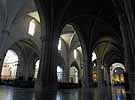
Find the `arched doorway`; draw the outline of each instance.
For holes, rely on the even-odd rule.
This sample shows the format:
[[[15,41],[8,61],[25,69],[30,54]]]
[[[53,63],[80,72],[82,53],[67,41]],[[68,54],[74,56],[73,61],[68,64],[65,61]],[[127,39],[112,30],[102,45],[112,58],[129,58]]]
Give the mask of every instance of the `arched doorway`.
[[[4,59],[4,61],[1,74],[1,79],[4,80],[12,80],[16,79],[16,75],[18,62],[19,61],[18,56],[13,50],[8,50]]]
[[[94,51],[92,54],[92,62],[97,59],[96,53]]]
[[[36,62],[39,58],[40,51],[38,47],[37,46],[36,42],[35,42],[31,39],[21,39],[23,40],[19,40],[13,43],[10,47],[10,48],[16,52],[19,56],[19,62],[18,66],[19,66],[17,70],[17,73],[16,78],[18,79],[28,81],[26,80],[31,80],[36,77],[34,77],[35,73],[35,64]]]
[[[73,65],[70,69],[70,82],[73,83],[78,83],[79,80],[78,77],[79,74],[77,73],[79,73],[77,68],[74,66]]]
[[[115,63],[111,65],[113,66],[110,67],[110,74],[111,84],[114,85],[123,85],[125,81],[124,74],[126,71],[125,66],[123,64],[119,63]]]

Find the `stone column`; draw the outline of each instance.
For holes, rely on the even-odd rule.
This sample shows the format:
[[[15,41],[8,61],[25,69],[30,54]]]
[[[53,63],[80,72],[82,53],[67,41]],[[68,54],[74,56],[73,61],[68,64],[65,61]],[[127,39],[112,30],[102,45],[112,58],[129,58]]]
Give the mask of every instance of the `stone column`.
[[[83,79],[83,62],[82,64],[83,60],[80,65],[80,76],[81,82]]]
[[[127,33],[130,34],[130,41],[131,39],[133,46],[132,44],[133,52],[131,53],[135,54],[134,49],[135,51],[135,44],[134,46],[135,42],[135,20],[133,11],[131,3],[131,0],[123,0],[123,6],[125,7],[123,7],[125,11],[125,15],[127,18],[129,28],[130,32],[131,33]],[[134,69],[135,69],[135,68],[134,67]]]
[[[63,74],[64,72],[64,80],[65,82],[69,82],[70,73],[69,69],[70,71],[70,67],[69,66],[65,66],[64,70]]]
[[[89,87],[93,87],[94,85],[94,84],[92,77],[92,73],[93,75],[92,71],[93,71],[91,58],[90,56],[88,59],[87,69],[88,67],[88,79]]]
[[[67,60],[66,58],[67,62],[66,66],[67,65],[65,68],[65,78],[66,80],[64,81],[69,82],[70,76],[70,69],[71,67],[69,61],[70,63],[70,57],[71,56],[67,55]],[[68,54],[72,54],[71,53],[69,49],[69,46],[66,53]]]
[[[24,79],[26,82],[28,79],[29,73],[28,68],[29,70],[28,66],[29,68],[28,63],[26,60],[24,63],[23,69],[23,73]]]
[[[107,86],[111,86],[111,82],[110,75],[110,71],[107,71]]]
[[[85,58],[83,61],[83,68],[82,66],[83,70],[83,83],[82,81],[83,85],[82,83],[83,87],[83,88],[88,89],[90,89],[88,88],[95,86],[93,85],[92,74],[92,66],[91,57],[87,57],[89,58]]]
[[[111,87],[107,84],[106,88],[104,82],[104,76],[106,76],[106,80],[108,84],[109,79],[108,78],[107,68],[106,70],[104,66],[104,70],[102,67],[102,60],[99,58],[97,58],[97,68],[98,82],[97,95],[99,98],[100,96],[100,100],[112,100],[112,98]],[[107,94],[104,93],[105,91],[106,93]],[[105,74],[107,75],[104,75]]]
[[[103,76],[104,78],[103,73],[103,69],[101,69],[102,65],[101,59],[99,58],[97,58],[97,69],[98,81],[98,87],[103,87],[104,85]]]
[[[129,87],[129,91],[127,97],[128,95],[131,100],[135,100],[135,73],[133,72],[134,73],[130,73],[132,72],[128,73]]]
[[[126,16],[119,16],[120,24],[120,26],[123,37],[125,50],[125,65],[127,66],[128,74],[133,73],[135,73],[134,70],[134,58],[132,53],[134,49],[132,46],[133,45],[134,45],[131,39],[130,40],[131,35],[129,34],[130,32],[128,23],[126,19]],[[129,95],[128,96],[134,100],[135,98],[135,97],[133,94],[132,96],[134,90],[135,90],[135,85],[133,88],[133,84],[135,84],[135,82],[131,80],[135,80],[132,78],[135,78],[135,77],[132,77],[133,74],[130,75],[128,75],[129,83],[129,93],[128,91]]]
[[[128,72],[128,74],[133,73],[135,72],[133,72],[134,70],[134,62],[133,58],[132,51],[133,50],[132,45],[129,34],[127,33],[131,33],[129,31],[129,27],[126,19],[125,16],[119,16],[120,24],[120,26],[123,37],[125,50],[125,64],[127,68]],[[129,88],[129,92],[127,93],[129,93],[128,97],[129,95],[132,99],[130,100],[134,100],[135,98],[135,96],[134,98],[132,94],[133,90],[135,93],[135,91],[134,91],[135,87],[133,87],[133,84],[135,84],[135,82],[131,80],[134,78],[132,76],[133,74],[130,75],[128,75],[129,83],[129,87],[125,86],[128,88]],[[130,91],[131,89],[131,93]]]
[[[83,65],[83,80],[82,85],[84,89],[85,89],[89,88],[88,79],[88,74],[87,63],[88,61],[86,59],[82,61],[84,62]]]
[[[109,86],[110,78],[109,79],[110,76],[107,70],[107,68],[104,68],[104,78],[106,81],[106,85]]]
[[[56,42],[57,44],[56,37],[52,36],[50,32],[49,36],[41,37],[42,43],[41,53],[41,57],[39,71],[35,87],[36,94],[36,98],[38,98],[42,97],[43,100],[46,98],[50,99],[51,100],[55,100],[56,96],[57,86],[56,88],[57,82],[56,66],[56,58],[55,58],[57,53],[57,49]]]
[[[135,95],[133,95],[135,92],[135,84],[134,86],[135,82],[135,56],[134,57],[135,53],[135,44],[134,46],[135,42],[135,33],[134,35],[135,31],[134,27],[135,25],[135,20],[133,14],[132,6],[130,2],[132,1],[130,0],[122,0],[124,1],[113,0],[114,4],[116,8],[116,11],[118,11],[117,14],[118,12],[118,16],[120,23],[120,28],[122,33],[123,41],[125,49],[125,65],[127,66],[128,74],[129,85],[129,89],[128,93],[131,98],[131,100],[135,100]]]

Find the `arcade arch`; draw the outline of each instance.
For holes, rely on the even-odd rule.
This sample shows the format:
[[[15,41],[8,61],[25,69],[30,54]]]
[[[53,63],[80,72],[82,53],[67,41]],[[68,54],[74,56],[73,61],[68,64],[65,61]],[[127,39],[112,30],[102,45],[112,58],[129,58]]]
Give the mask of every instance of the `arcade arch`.
[[[69,81],[72,83],[78,83],[79,79],[79,72],[77,68],[75,67],[77,66],[71,66],[70,69],[70,76]]]
[[[72,66],[72,62],[77,61],[77,63],[80,65],[78,66],[82,68],[78,70],[80,70],[82,71],[83,67],[82,69],[83,65],[83,51],[79,40],[76,32],[75,31],[75,30],[72,25],[68,24],[66,24],[63,29],[60,36],[58,46],[58,52],[61,54],[65,61],[65,66],[63,70],[64,70],[63,75],[64,73],[65,79],[66,82],[70,82],[71,81],[70,76],[70,71],[71,73],[70,66],[71,64]],[[77,70],[74,67],[73,69],[75,70],[75,73],[79,71]],[[77,80],[76,82],[78,82]]]
[[[125,75],[124,75],[126,71],[126,69],[124,65],[120,63],[116,63],[112,64],[112,66],[110,68],[110,74],[111,84],[114,85],[124,84],[125,79]]]
[[[17,67],[18,67],[19,59],[17,54],[12,50],[8,50],[4,59],[2,70],[1,75],[1,79],[4,80],[12,80],[16,79]]]

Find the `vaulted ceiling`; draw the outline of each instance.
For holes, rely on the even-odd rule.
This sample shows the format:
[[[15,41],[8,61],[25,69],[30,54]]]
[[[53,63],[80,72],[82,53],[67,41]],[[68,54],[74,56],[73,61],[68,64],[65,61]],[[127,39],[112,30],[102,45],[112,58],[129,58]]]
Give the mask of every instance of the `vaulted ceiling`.
[[[118,59],[117,54],[119,54],[119,52],[122,56],[124,52],[123,47],[123,42],[121,34],[119,25],[119,21],[113,5],[112,0],[84,0],[86,1],[80,0],[35,0],[40,14],[40,18],[45,18],[46,24],[51,25],[47,23],[50,23],[54,25],[52,26],[62,27],[66,25],[67,24],[71,24],[73,25],[75,30],[78,35],[79,39],[83,39],[85,45],[87,49],[87,52],[90,53],[95,50],[97,50],[101,58],[108,57],[106,58],[111,59],[111,57]],[[36,13],[30,13],[36,11],[36,8],[33,0],[1,0],[0,3],[0,32],[3,28],[8,30],[13,26],[14,22],[16,19],[29,13],[29,15],[42,22],[43,21],[38,19]],[[70,33],[74,32],[74,30],[70,28],[69,29],[70,25],[69,27],[65,27],[63,31],[62,30],[60,31],[66,33],[64,32]],[[109,51],[115,51],[118,53],[114,53],[115,56],[110,55]],[[68,43],[71,40],[67,39]],[[133,5],[135,4],[133,1]]]
[[[5,30],[10,30],[10,29],[13,25],[15,21],[16,20],[21,17],[26,15],[31,12],[36,11],[36,9],[35,4],[33,0],[0,0],[0,30],[7,29]]]
[[[54,25],[59,25],[71,24],[75,27],[75,31],[77,32],[79,39],[81,35],[81,37],[84,41],[84,43],[86,46],[88,53],[90,53],[95,50],[98,51],[99,56],[100,54],[101,59],[107,58],[111,60],[110,61],[115,62],[119,61],[119,60],[122,54],[122,60],[124,57],[123,42],[121,33],[119,23],[118,17],[115,11],[115,9],[112,0],[84,0],[86,1],[80,0],[58,0],[60,1],[54,0],[37,0],[41,8],[40,10],[43,11],[43,15],[49,18],[47,19],[50,21],[51,21],[50,16],[54,16],[52,17],[51,17],[54,21]],[[114,51],[117,53],[113,53],[111,54],[106,52],[112,52],[110,51]],[[120,57],[118,57],[118,54],[120,54]]]

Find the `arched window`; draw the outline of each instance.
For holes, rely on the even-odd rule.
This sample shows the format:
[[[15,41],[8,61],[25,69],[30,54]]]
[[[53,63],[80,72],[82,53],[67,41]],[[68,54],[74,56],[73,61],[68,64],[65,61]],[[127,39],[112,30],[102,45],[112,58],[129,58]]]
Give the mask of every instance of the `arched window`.
[[[96,53],[94,51],[92,54],[92,62],[96,59],[97,59]]]
[[[38,73],[39,69],[39,65],[40,61],[39,59],[35,64],[35,72],[34,77],[36,80]]]
[[[74,58],[77,59],[77,50],[75,48],[74,53]]]
[[[63,69],[59,66],[57,66],[57,80],[60,82],[64,81],[63,80]]]
[[[32,36],[34,36],[35,33],[35,29],[36,25],[35,26],[35,21],[36,20],[32,19],[29,24],[29,28],[28,33]]]
[[[58,48],[58,50],[61,50],[61,39],[59,39]]]
[[[1,75],[1,79],[6,79],[11,80],[16,78],[17,67],[18,63],[18,57],[16,53],[12,50],[8,50],[4,59],[4,61]]]

